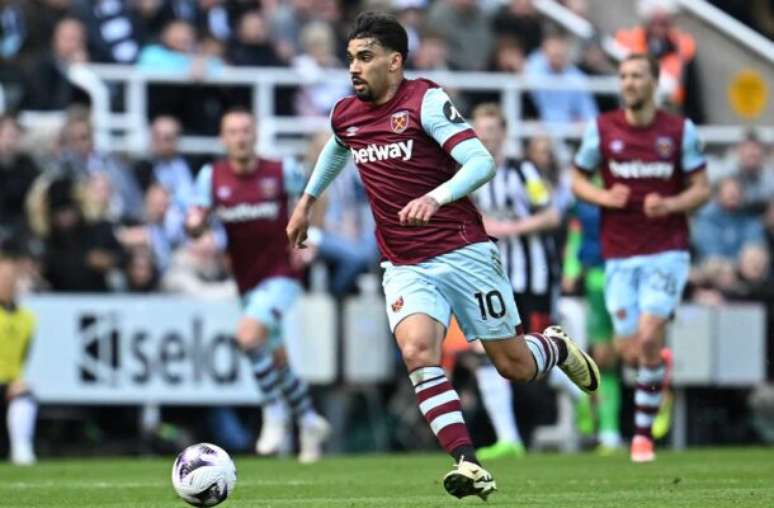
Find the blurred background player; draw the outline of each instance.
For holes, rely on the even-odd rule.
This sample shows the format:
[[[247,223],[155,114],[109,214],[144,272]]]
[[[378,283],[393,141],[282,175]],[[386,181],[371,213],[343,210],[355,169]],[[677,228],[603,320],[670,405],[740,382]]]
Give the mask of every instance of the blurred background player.
[[[555,321],[555,304],[559,294],[559,259],[553,233],[560,225],[561,214],[553,203],[551,187],[537,167],[527,159],[507,159],[504,154],[506,127],[505,115],[496,103],[484,103],[475,108],[472,115],[473,128],[483,144],[494,157],[497,169],[494,178],[476,191],[476,200],[483,215],[484,225],[488,234],[500,240],[498,244],[506,273],[510,281],[525,333],[540,332]],[[492,363],[483,359],[476,371],[476,377],[485,407],[497,434],[497,443],[479,451],[482,460],[523,454],[524,448],[513,417],[511,384],[498,374]],[[549,384],[568,393],[575,401],[585,399],[582,392],[559,370],[553,369],[548,377]],[[484,353],[478,342],[473,348]]]
[[[649,462],[655,459],[651,426],[662,400],[666,371],[661,352],[664,346],[666,325],[680,301],[690,268],[689,241],[687,214],[706,202],[710,192],[704,161],[695,127],[691,121],[656,108],[654,96],[659,72],[658,62],[652,57],[642,54],[631,54],[619,65],[619,87],[624,107],[602,115],[588,126],[575,159],[572,187],[577,197],[602,207],[601,225],[602,253],[606,261],[606,306],[612,318],[622,358],[628,364],[638,366],[635,396],[635,432],[631,448],[631,459],[635,462]],[[589,178],[599,167],[605,187],[596,187]]]
[[[602,256],[600,240],[600,211],[599,207],[583,201],[577,201],[574,206],[574,219],[571,224],[567,242],[567,255],[564,266],[565,289],[569,292],[575,292],[575,285],[581,281],[587,304],[586,328],[591,353],[600,369],[600,386],[595,398],[598,427],[597,431],[598,451],[603,454],[615,452],[622,446],[620,428],[621,382],[619,374],[618,357],[613,340],[614,336],[612,322],[605,306],[604,288],[605,284],[604,260]],[[597,177],[595,184],[602,185]]]
[[[305,382],[296,375],[289,364],[283,341],[284,335],[283,318],[302,292],[297,266],[293,263],[284,231],[288,216],[288,201],[302,190],[305,179],[303,173],[290,158],[280,162],[262,158],[255,153],[256,134],[255,119],[249,111],[233,110],[223,116],[221,122],[221,138],[228,158],[203,167],[197,176],[194,202],[188,211],[186,226],[191,236],[201,235],[208,226],[208,217],[211,212],[225,228],[232,267],[243,305],[243,315],[237,327],[236,337],[239,345],[251,361],[255,378],[265,397],[263,408],[263,426],[255,448],[259,454],[268,455],[278,452],[289,431],[289,421],[283,399],[289,406],[300,429],[300,461],[311,462],[320,459],[323,444],[330,432],[329,423],[315,411]]]
[[[15,258],[8,254],[0,251],[0,404],[6,408],[5,417],[10,445],[11,462],[18,465],[28,465],[36,463],[33,442],[37,410],[37,404],[23,377],[24,365],[35,328],[35,319],[30,312],[18,306],[16,300],[16,275],[19,270]]]
[[[406,80],[403,74],[408,48],[407,32],[392,16],[367,11],[358,17],[348,39],[349,70],[356,95],[342,98],[334,108],[330,118],[334,134],[323,149],[306,188],[286,228],[292,246],[304,249],[314,203],[341,171],[352,153],[370,200],[377,227],[376,234],[381,253],[386,258],[383,282],[389,321],[417,396],[418,407],[443,447],[455,459],[455,468],[443,478],[446,492],[459,498],[478,494],[484,500],[496,489],[493,477],[479,464],[462,412],[459,397],[440,366],[441,346],[453,312],[467,340],[479,340],[500,374],[513,381],[532,382],[559,366],[583,389],[593,393],[599,381],[596,366],[559,327],[549,327],[542,333],[518,334],[519,316],[499,253],[484,228],[481,216],[468,196],[495,175],[494,160],[440,86],[425,79]]]

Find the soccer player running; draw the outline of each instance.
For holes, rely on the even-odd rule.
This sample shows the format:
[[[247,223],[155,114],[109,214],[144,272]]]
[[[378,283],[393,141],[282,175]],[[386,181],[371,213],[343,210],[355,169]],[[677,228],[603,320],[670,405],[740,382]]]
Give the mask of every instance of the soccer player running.
[[[0,252],[0,413],[4,413],[11,450],[11,462],[17,465],[30,465],[36,462],[33,443],[37,411],[37,404],[30,389],[23,377],[24,365],[34,332],[35,319],[31,312],[19,306],[16,300],[16,288],[17,274],[20,269],[16,257],[7,252]]]
[[[624,108],[601,115],[588,126],[576,157],[571,187],[578,198],[602,207],[601,224],[602,254],[606,261],[605,302],[614,324],[617,346],[624,362],[638,367],[635,395],[635,433],[631,446],[631,461],[648,462],[655,458],[651,427],[661,402],[665,371],[661,351],[664,345],[666,325],[678,305],[690,268],[687,214],[704,203],[711,194],[695,126],[688,119],[657,109],[654,98],[659,72],[658,63],[646,54],[631,54],[619,66],[619,86]],[[604,184],[601,189],[592,183],[591,175],[599,167]]]
[[[291,410],[300,428],[300,462],[313,462],[320,458],[323,443],[330,433],[329,425],[315,410],[305,382],[298,377],[289,365],[283,341],[283,317],[302,292],[284,232],[288,217],[289,200],[301,193],[305,180],[304,172],[291,160],[275,161],[260,157],[255,151],[256,129],[254,116],[247,110],[231,110],[222,117],[219,135],[228,155],[225,159],[203,167],[197,176],[194,201],[187,214],[185,227],[193,237],[200,235],[208,228],[208,216],[212,212],[225,228],[232,268],[242,300],[243,314],[237,326],[236,339],[252,364],[254,376],[265,397],[263,408],[263,426],[255,448],[260,455],[270,455],[278,452],[289,430],[289,421],[283,398]]]
[[[405,29],[390,15],[369,12],[359,15],[348,39],[347,55],[355,95],[341,99],[332,110],[331,121],[334,133],[321,153],[306,188],[288,223],[287,232],[291,245],[303,249],[314,203],[344,166],[351,152],[360,173],[376,220],[376,234],[385,270],[383,282],[389,321],[414,387],[419,408],[443,448],[453,456],[456,466],[444,479],[445,490],[457,497],[476,495],[485,498],[495,490],[494,478],[478,463],[462,413],[459,398],[439,365],[443,337],[453,312],[467,340],[481,339],[487,353],[502,376],[515,381],[530,382],[548,373],[557,364],[585,391],[596,390],[599,374],[594,364],[559,327],[548,327],[543,334],[516,335],[519,319],[510,284],[503,272],[498,249],[485,232],[481,217],[468,195],[494,176],[494,161],[439,85],[424,79],[408,80],[403,77],[408,42]]]

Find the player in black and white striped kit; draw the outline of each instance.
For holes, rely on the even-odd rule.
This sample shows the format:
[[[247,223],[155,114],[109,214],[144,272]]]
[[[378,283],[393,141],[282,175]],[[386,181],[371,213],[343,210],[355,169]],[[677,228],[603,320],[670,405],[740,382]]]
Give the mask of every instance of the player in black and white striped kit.
[[[481,104],[474,110],[472,120],[473,127],[480,139],[496,160],[497,170],[495,177],[477,191],[475,197],[484,219],[484,224],[488,234],[497,238],[505,273],[511,282],[525,334],[542,330],[555,320],[555,304],[559,296],[560,268],[560,257],[553,233],[560,224],[561,214],[553,202],[551,187],[535,165],[527,159],[506,159],[503,154],[506,126],[502,111],[497,104]],[[523,453],[523,446],[512,411],[512,396],[510,383],[500,377],[490,363],[484,362],[475,371],[483,401],[497,435],[497,443],[479,451],[483,460],[505,456],[517,456]],[[569,392],[575,400],[582,395],[580,391],[566,386],[569,381],[564,375],[551,375],[548,380],[550,385]]]

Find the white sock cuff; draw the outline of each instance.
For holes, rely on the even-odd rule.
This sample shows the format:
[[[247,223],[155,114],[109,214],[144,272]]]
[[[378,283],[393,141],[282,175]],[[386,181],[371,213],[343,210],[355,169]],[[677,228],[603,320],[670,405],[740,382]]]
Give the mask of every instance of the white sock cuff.
[[[441,378],[441,377],[445,379],[445,373],[441,367],[437,366],[432,366],[428,367],[423,367],[416,369],[409,374],[409,376],[413,386],[416,387],[423,383]]]

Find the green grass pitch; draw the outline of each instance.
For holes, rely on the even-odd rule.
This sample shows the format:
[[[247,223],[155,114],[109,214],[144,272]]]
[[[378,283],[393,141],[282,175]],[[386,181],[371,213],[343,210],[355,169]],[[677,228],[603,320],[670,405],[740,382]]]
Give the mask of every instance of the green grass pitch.
[[[450,459],[441,455],[381,455],[332,458],[316,465],[302,466],[291,460],[263,460],[251,457],[236,457],[238,480],[234,494],[221,507],[427,507],[465,506],[612,507],[702,507],[774,507],[774,451],[760,448],[752,449],[702,449],[679,453],[661,452],[655,464],[631,465],[626,456],[602,457],[590,454],[566,455],[547,454],[530,456],[520,460],[502,460],[485,464],[496,478],[499,488],[487,504],[476,497],[458,501],[444,493],[440,479],[450,468]],[[0,464],[0,506],[17,507],[181,507],[188,506],[174,495],[169,479],[172,460],[166,459],[121,459],[49,460],[29,469]]]

